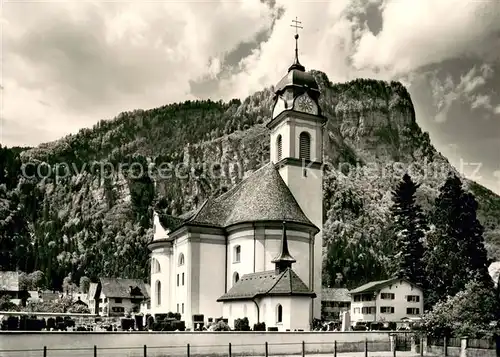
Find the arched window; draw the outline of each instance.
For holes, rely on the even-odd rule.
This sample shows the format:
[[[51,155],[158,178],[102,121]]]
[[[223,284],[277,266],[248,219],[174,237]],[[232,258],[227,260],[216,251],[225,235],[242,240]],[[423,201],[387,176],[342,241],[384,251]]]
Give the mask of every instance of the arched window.
[[[277,323],[281,323],[282,322],[283,312],[282,306],[283,305],[279,304],[277,306],[277,312],[276,310],[277,316]]]
[[[311,138],[308,132],[302,132],[299,137],[299,159],[301,159],[310,160],[311,156]]]
[[[282,136],[280,135],[278,135],[276,143],[277,151],[277,161],[280,161],[282,158]]]
[[[161,271],[161,269],[160,264],[157,259],[153,258],[152,258],[151,262],[152,272],[153,274],[162,272]]]
[[[156,298],[157,306],[160,306],[161,304],[161,283],[158,279],[156,282]]]
[[[184,265],[185,261],[184,259],[184,255],[185,254],[181,253],[179,255],[178,261],[178,265],[180,266]]]
[[[238,272],[235,272],[233,275],[233,284],[237,283],[239,280],[239,276]]]
[[[242,246],[238,245],[234,247],[234,257],[233,261],[236,262],[240,262],[241,256],[241,247]]]

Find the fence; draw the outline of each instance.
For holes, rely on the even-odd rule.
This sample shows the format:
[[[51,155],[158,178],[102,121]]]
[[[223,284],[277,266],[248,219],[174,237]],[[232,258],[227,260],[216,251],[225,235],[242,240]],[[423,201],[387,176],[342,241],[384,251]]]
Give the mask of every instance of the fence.
[[[74,348],[51,348],[46,346],[41,349],[18,349],[0,350],[0,357],[15,357],[19,356],[34,357],[60,357],[64,356],[79,357],[107,357],[112,356],[159,357],[174,356],[183,357],[206,356],[226,356],[230,357],[249,356],[281,356],[294,355],[303,357],[318,354],[325,354],[335,357],[339,354],[357,352],[358,357],[381,356],[380,352],[386,352],[382,355],[395,357],[397,352],[390,341],[370,341],[344,342],[333,340],[334,336],[332,335],[332,342],[328,345],[323,342],[270,343],[258,344],[235,344],[229,343],[225,345],[216,344],[212,345],[193,345],[149,346],[145,345],[132,347],[102,347],[96,346],[85,348],[78,347]]]
[[[462,356],[471,357],[495,357],[500,355],[500,341],[495,338],[473,339],[465,337],[461,338],[446,338],[448,337],[434,338],[428,337],[425,342],[424,353],[426,355],[434,355],[454,357]]]

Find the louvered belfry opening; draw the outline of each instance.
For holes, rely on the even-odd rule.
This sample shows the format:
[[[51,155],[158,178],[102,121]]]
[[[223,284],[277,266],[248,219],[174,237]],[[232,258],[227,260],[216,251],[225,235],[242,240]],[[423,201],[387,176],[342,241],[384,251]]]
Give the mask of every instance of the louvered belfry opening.
[[[282,136],[280,135],[278,135],[277,140],[277,161],[280,161],[282,158]]]
[[[305,132],[302,132],[299,137],[299,159],[310,160],[311,158],[311,141],[309,133]]]

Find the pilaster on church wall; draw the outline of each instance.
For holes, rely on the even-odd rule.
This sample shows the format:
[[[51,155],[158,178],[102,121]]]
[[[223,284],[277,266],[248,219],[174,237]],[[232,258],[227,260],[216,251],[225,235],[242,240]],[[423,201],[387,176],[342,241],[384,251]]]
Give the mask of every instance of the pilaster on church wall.
[[[189,263],[188,238],[188,233],[186,232],[183,236],[176,238],[173,244],[173,253],[171,257],[172,274],[171,275],[171,282],[170,286],[172,290],[172,297],[170,305],[172,312],[177,312],[177,304],[179,304],[179,312],[182,313],[182,304],[184,304],[185,313],[186,313],[187,297],[187,275]],[[184,257],[184,264],[180,266],[180,259],[181,253]],[[184,285],[182,285],[182,275],[184,272]],[[179,285],[177,285],[177,279],[179,279]]]
[[[227,281],[227,286],[228,290],[235,284],[235,274],[238,274],[239,278],[246,274],[255,272],[256,265],[255,256],[255,232],[253,227],[250,223],[246,225],[243,225],[237,229],[228,233],[228,240],[227,275],[226,277]],[[240,249],[240,257],[239,262],[236,258],[236,249],[239,245]]]
[[[266,245],[265,238],[265,227],[255,227],[255,234],[255,270],[256,272],[261,271],[266,271],[266,266],[265,243]]]
[[[171,264],[171,260],[172,248],[169,243],[167,243],[154,249],[150,255],[151,261],[151,308],[153,312],[159,313],[168,312],[170,297],[170,286]],[[158,286],[157,281],[160,281],[161,293],[161,301],[158,306]],[[155,260],[159,263],[160,271],[155,273],[154,261]]]
[[[226,237],[220,233],[212,232],[199,233],[199,264],[193,270],[193,278],[192,282],[193,286],[192,292],[193,292],[192,300],[194,304],[191,314],[203,314],[206,320],[210,317],[217,318],[223,315],[222,304],[216,302],[217,299],[225,293],[225,282],[226,248]]]

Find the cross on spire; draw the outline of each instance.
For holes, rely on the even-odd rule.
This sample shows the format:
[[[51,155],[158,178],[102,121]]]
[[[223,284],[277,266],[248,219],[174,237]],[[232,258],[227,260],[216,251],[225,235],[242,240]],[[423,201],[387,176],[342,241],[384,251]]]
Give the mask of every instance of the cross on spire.
[[[298,56],[298,42],[299,36],[298,31],[299,29],[303,29],[302,22],[298,21],[298,17],[296,17],[295,20],[292,20],[292,24],[290,26],[295,28],[295,37],[294,35],[295,41],[295,59],[293,64],[289,69],[289,71],[293,69],[297,69],[303,71],[305,71],[305,67],[302,66],[299,61]]]
[[[294,29],[296,29],[296,38],[298,38],[298,28],[303,29],[303,27],[299,25],[303,24],[302,23],[301,21],[298,21],[298,17],[296,17],[295,20],[292,20],[293,24],[289,26],[296,28]]]

